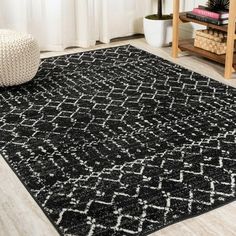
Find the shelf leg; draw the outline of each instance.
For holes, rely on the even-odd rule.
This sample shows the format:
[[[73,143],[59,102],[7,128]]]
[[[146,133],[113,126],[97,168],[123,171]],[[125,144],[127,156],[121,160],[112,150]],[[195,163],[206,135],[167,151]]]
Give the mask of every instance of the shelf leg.
[[[172,55],[175,59],[176,58],[178,57],[178,53],[179,49],[178,50],[179,33],[179,13],[180,1],[178,0],[173,0],[173,38],[172,42],[173,40],[172,49]]]
[[[236,13],[235,8],[236,10],[236,2],[235,0],[231,0],[230,2],[229,17],[228,31],[227,38],[227,49],[226,54],[225,69],[225,73],[224,77],[227,79],[231,78],[232,74],[232,69],[234,53],[234,49],[235,31],[235,27]]]

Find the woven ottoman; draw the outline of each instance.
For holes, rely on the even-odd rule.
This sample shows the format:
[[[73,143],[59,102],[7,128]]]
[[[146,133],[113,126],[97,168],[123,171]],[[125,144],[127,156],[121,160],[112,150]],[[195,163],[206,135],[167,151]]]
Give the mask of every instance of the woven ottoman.
[[[34,38],[30,35],[13,31],[7,30],[0,30],[0,85],[1,87],[5,86],[9,86],[18,85],[26,82],[32,79],[36,74],[39,67],[40,57],[40,53],[38,44]]]

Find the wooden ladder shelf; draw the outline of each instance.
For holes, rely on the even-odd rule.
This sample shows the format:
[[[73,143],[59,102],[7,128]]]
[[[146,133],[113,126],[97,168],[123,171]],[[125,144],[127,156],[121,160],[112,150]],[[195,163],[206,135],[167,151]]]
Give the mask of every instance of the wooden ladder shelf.
[[[225,72],[224,77],[228,79],[232,77],[232,72],[234,72],[236,67],[236,53],[234,53],[234,45],[236,38],[236,24],[235,26],[236,18],[236,0],[230,0],[229,17],[229,24],[220,26],[211,24],[193,19],[187,17],[185,13],[179,13],[180,4],[180,0],[173,0],[173,30],[172,54],[173,58],[177,58],[179,51],[188,51],[195,54],[199,55],[220,63],[225,64]],[[179,40],[179,24],[188,22],[192,22],[206,26],[212,28],[227,32],[227,51],[225,55],[218,55],[199,48],[194,47],[192,39],[188,40],[185,40],[181,42]]]

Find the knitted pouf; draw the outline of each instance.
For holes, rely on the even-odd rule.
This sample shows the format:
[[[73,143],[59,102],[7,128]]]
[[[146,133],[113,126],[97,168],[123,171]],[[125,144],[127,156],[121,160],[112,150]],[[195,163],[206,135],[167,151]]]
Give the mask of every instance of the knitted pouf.
[[[26,82],[32,79],[35,75],[39,67],[40,57],[40,53],[38,44],[34,38],[30,35],[13,31],[7,30],[0,30],[0,86],[9,86],[18,85]]]

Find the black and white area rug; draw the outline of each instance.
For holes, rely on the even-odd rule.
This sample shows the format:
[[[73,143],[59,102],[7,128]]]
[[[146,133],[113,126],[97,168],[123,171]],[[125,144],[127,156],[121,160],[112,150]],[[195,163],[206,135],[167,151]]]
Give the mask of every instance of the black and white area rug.
[[[232,88],[193,72],[129,45],[57,57],[43,60],[36,78],[27,84],[18,87],[0,88],[0,152],[34,198],[62,235],[101,236],[147,235],[152,232],[174,223],[206,212],[235,200],[236,166],[236,89]]]

